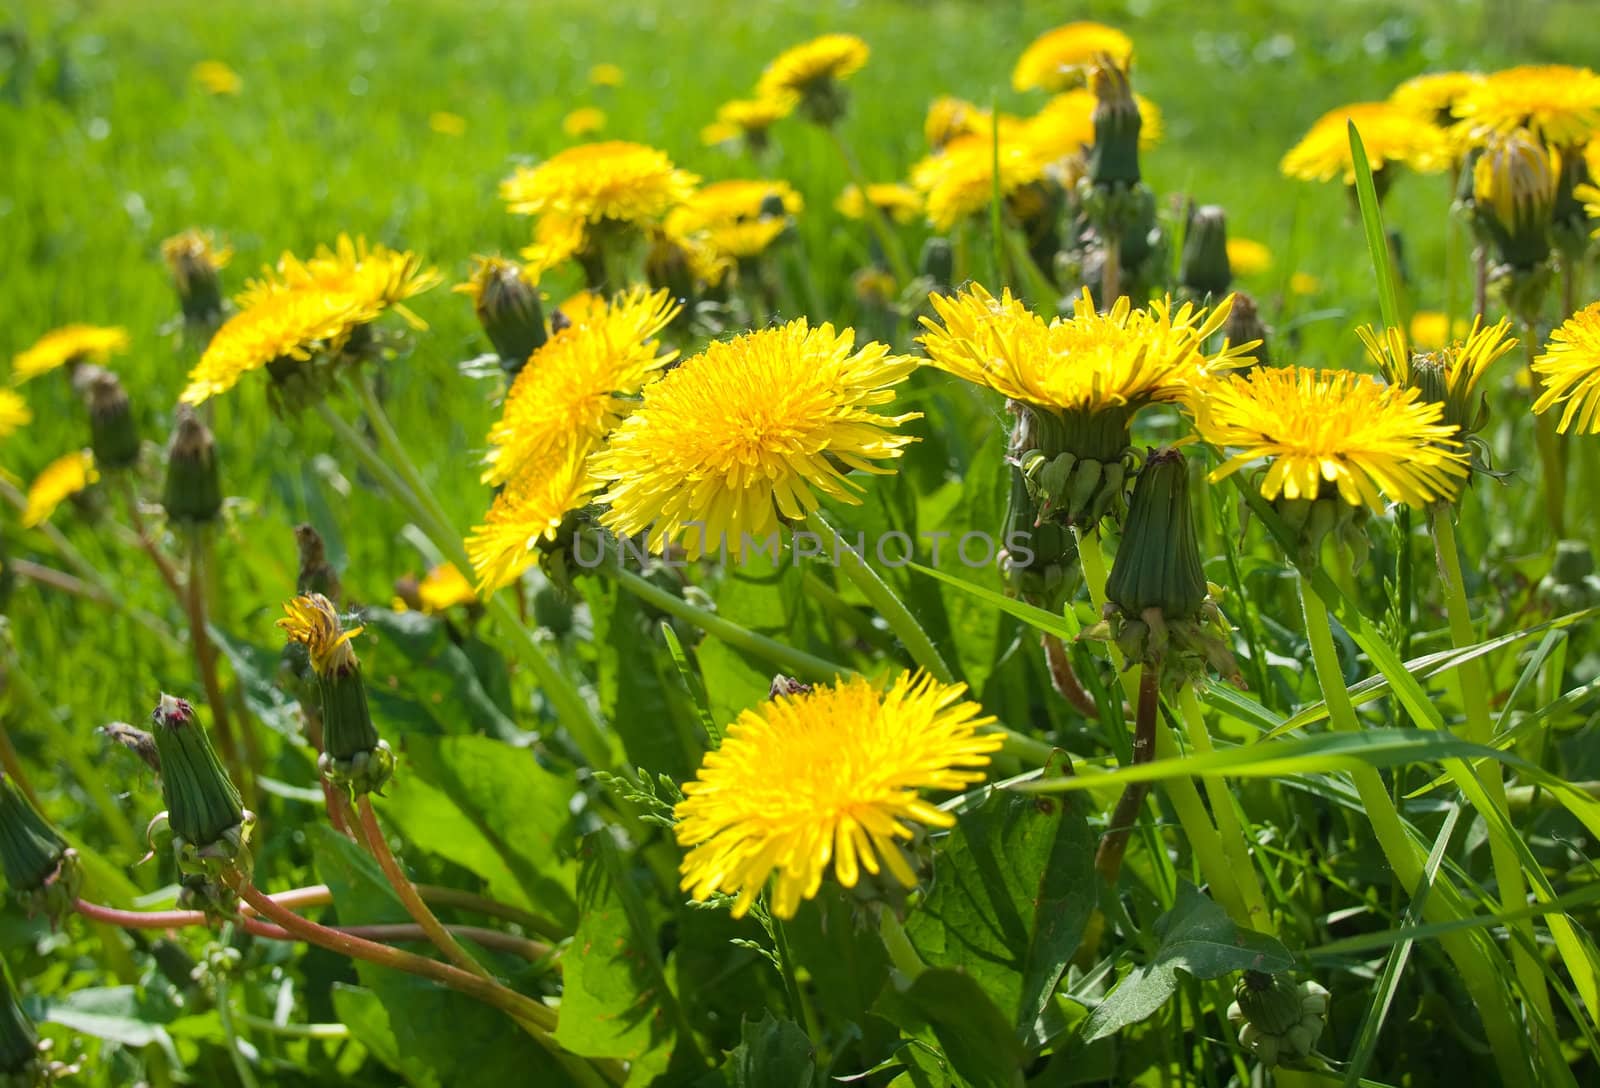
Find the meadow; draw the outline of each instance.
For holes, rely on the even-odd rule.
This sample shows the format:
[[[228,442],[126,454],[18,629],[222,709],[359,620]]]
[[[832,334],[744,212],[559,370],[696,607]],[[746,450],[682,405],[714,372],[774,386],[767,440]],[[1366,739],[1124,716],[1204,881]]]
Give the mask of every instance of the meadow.
[[[1543,114],[1486,135],[1457,103],[1356,129],[1372,154],[1420,138],[1373,177],[1337,116],[1327,181],[1286,177],[1285,157],[1323,115],[1429,73],[1588,63],[1600,36],[1583,2],[1315,2],[827,3],[25,2],[0,18],[0,375],[1,734],[0,1085],[550,1085],[1588,1084],[1600,1077],[1594,845],[1600,826],[1595,568],[1600,326],[1572,317],[1600,291],[1579,169],[1599,170],[1600,91],[1574,77]],[[794,76],[764,132],[705,132],[786,49],[844,34],[831,74]],[[1132,40],[1131,68],[1110,44],[1021,88],[1013,70],[1043,33],[1074,19],[1108,24]],[[1037,151],[1057,93],[1080,94],[1083,147]],[[126,335],[32,363],[45,333],[82,323]],[[978,177],[948,223],[933,203],[960,152]],[[586,160],[558,179],[547,166],[608,140],[671,157]],[[95,470],[46,497],[51,468],[93,446]],[[840,199],[857,182],[902,184],[877,213]]]

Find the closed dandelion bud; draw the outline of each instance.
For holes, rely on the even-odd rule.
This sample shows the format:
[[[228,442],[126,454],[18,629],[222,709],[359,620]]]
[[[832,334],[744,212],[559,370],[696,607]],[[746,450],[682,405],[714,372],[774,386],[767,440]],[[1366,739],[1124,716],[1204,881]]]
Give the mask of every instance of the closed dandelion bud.
[[[1224,209],[1216,205],[1207,205],[1196,208],[1189,218],[1182,254],[1181,271],[1181,284],[1196,296],[1215,295],[1219,297],[1226,293],[1232,279],[1227,250],[1226,219]]]
[[[324,743],[318,766],[325,778],[357,795],[379,791],[392,774],[394,762],[390,747],[379,736],[371,718],[359,664],[350,642],[363,628],[345,630],[333,603],[318,593],[295,598],[285,605],[286,616],[277,622],[292,641],[305,645],[318,688]]]
[[[91,443],[97,466],[104,470],[126,469],[137,463],[139,452],[139,438],[129,399],[119,379],[112,372],[97,368],[87,385],[86,394],[91,433]]]
[[[468,282],[459,288],[473,297],[476,316],[501,360],[503,369],[512,377],[525,365],[532,353],[544,344],[547,338],[538,289],[517,263],[496,257],[475,258],[475,265]]]
[[[1141,180],[1138,149],[1142,118],[1126,71],[1109,56],[1102,56],[1096,64],[1091,83],[1097,101],[1092,116],[1094,140],[1089,157],[1089,179],[1097,188],[1133,186]]]
[[[924,242],[919,259],[919,275],[931,281],[933,290],[942,293],[950,293],[954,274],[954,259],[953,248],[949,240],[941,236],[931,236]]]
[[[170,829],[179,872],[184,877],[180,905],[229,912],[235,903],[228,878],[249,873],[253,862],[249,844],[255,821],[254,815],[242,807],[240,794],[223,767],[189,703],[164,693],[152,715],[152,734],[160,757],[162,792],[168,809],[151,824],[152,833],[163,826]]]
[[[30,916],[43,913],[54,922],[70,909],[81,885],[81,872],[77,856],[9,778],[0,773],[0,866],[8,889]]]
[[[205,232],[190,230],[165,240],[162,244],[162,255],[168,267],[186,324],[204,326],[216,324],[222,316],[222,294],[219,271],[226,266],[233,252],[226,246],[218,247],[211,236]]]
[[[38,1037],[31,1021],[19,1005],[7,969],[0,963],[0,1086],[7,1088],[28,1086],[30,1088],[41,1081],[35,1076],[40,1070],[41,1057]]]
[[[205,524],[216,520],[222,508],[222,497],[213,437],[209,430],[188,405],[181,405],[168,453],[167,473],[163,494],[163,503],[168,519],[176,523]]]
[[[1230,1021],[1239,1031],[1239,1043],[1267,1067],[1299,1062],[1311,1056],[1327,1022],[1329,993],[1323,986],[1309,980],[1297,984],[1285,975],[1245,971],[1235,989],[1235,1000],[1226,1012]]]
[[[1132,409],[1107,408],[1099,410],[1053,412],[1049,410],[1034,411],[1034,434],[1039,446],[1022,454],[1019,460],[1025,477],[1039,500],[1039,517],[1072,526],[1091,527],[1122,506],[1131,453],[1127,433],[1133,413]]]
[[[1260,318],[1258,307],[1252,296],[1238,291],[1233,297],[1233,304],[1223,328],[1225,341],[1234,345],[1255,345],[1251,350],[1256,367],[1270,365],[1268,330]],[[1236,372],[1242,374],[1250,368],[1245,367]]]
[[[1519,129],[1505,136],[1491,139],[1473,166],[1473,203],[1475,222],[1495,247],[1500,263],[1512,274],[1525,275],[1540,266],[1549,258],[1551,217],[1557,190],[1557,171],[1549,152],[1526,131]]]

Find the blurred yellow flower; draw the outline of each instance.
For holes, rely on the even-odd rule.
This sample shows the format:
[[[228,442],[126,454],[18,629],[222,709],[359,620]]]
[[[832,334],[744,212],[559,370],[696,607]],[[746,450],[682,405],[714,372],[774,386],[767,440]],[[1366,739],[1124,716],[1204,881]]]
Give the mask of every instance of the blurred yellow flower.
[[[1085,152],[1094,144],[1093,116],[1096,106],[1096,96],[1090,89],[1078,88],[1054,96],[1036,115],[1023,121],[1017,135],[1045,163]],[[1134,98],[1140,112],[1141,122],[1139,146],[1147,151],[1158,143],[1163,133],[1161,113],[1153,102],[1137,93]],[[1002,128],[1002,142],[1007,137]]]
[[[667,216],[664,226],[667,236],[681,243],[703,243],[721,256],[738,260],[753,257],[762,252],[786,230],[793,216],[803,210],[803,201],[799,193],[785,181],[739,179],[713,183],[696,192]]]
[[[73,366],[85,362],[103,363],[113,354],[125,352],[131,341],[126,330],[120,327],[104,327],[81,324],[71,324],[48,332],[28,348],[13,357],[11,384],[18,385],[63,366]]]
[[[763,144],[768,129],[775,123],[793,112],[798,99],[791,91],[750,99],[729,100],[718,108],[715,122],[703,129],[701,135],[702,143],[711,146],[743,137],[755,145]]]
[[[1458,340],[1466,336],[1469,326],[1464,318],[1456,318],[1453,325],[1444,313],[1438,311],[1420,310],[1414,313],[1409,324],[1409,336],[1411,348],[1422,351],[1435,351],[1442,348],[1453,339]]]
[[[1259,490],[1265,499],[1316,500],[1327,482],[1345,503],[1382,512],[1382,492],[1395,501],[1417,506],[1454,497],[1467,473],[1467,456],[1455,439],[1456,425],[1442,423],[1443,405],[1423,400],[1418,389],[1384,384],[1356,372],[1290,367],[1280,369],[1256,368],[1244,376],[1230,376],[1209,384],[1198,400],[1196,422],[1203,439],[1220,449],[1234,451],[1209,477],[1214,483],[1261,459],[1269,462]]]
[[[1451,123],[1456,105],[1482,82],[1483,76],[1476,72],[1450,71],[1420,75],[1404,81],[1390,95],[1389,102],[1421,118],[1442,126]]]
[[[592,452],[557,452],[540,461],[529,464],[496,495],[482,524],[475,526],[464,543],[475,572],[479,592],[486,596],[515,581],[537,560],[540,543],[553,540],[568,514],[589,504],[599,487],[589,468]]]
[[[1017,143],[1001,142],[997,153],[992,141],[976,134],[955,139],[941,151],[920,161],[912,169],[911,182],[924,195],[928,219],[937,230],[948,231],[967,218],[988,208],[996,190],[995,161],[999,163],[998,189],[1004,199],[1023,186],[1043,176],[1043,167],[1032,150]]]
[[[868,202],[896,223],[906,224],[914,221],[922,213],[923,203],[921,194],[911,186],[899,183],[868,183],[864,197],[860,188],[853,184],[847,186],[836,200],[835,209],[847,218],[858,220],[866,218]]]
[[[1289,286],[1291,293],[1303,296],[1313,295],[1321,291],[1322,284],[1319,278],[1311,274],[1303,272],[1296,272],[1290,275]]]
[[[777,101],[798,97],[803,98],[817,89],[820,84],[845,79],[863,67],[869,58],[870,50],[866,42],[852,34],[832,33],[823,35],[785,51],[767,65],[757,83],[757,97]]]
[[[1488,74],[1456,101],[1454,112],[1469,133],[1493,132],[1505,136],[1518,129],[1528,129],[1538,141],[1552,148],[1574,148],[1585,144],[1600,128],[1600,76],[1588,68],[1563,65],[1531,65],[1512,68]]]
[[[435,111],[429,115],[429,126],[432,131],[441,135],[454,136],[462,136],[466,132],[467,124],[465,118],[455,113],[446,111]]]
[[[585,220],[580,216],[561,213],[549,213],[539,217],[535,225],[533,242],[519,252],[526,263],[526,272],[536,284],[545,272],[571,259],[583,251],[588,241]]]
[[[639,144],[619,140],[577,145],[561,152],[535,167],[519,166],[513,175],[501,183],[500,194],[513,214],[539,215],[557,213],[591,223],[607,220],[634,222],[654,220],[690,195],[700,178],[676,168],[664,152]]]
[[[991,129],[991,114],[968,101],[949,95],[943,95],[935,99],[930,105],[924,121],[924,135],[930,149],[936,152],[961,136],[989,133]]]
[[[402,301],[439,285],[443,278],[435,268],[424,268],[422,258],[413,252],[395,250],[341,233],[332,249],[321,244],[312,257],[303,261],[287,251],[281,255],[275,268],[265,270],[263,276],[249,282],[236,300],[244,309],[275,295],[304,291],[328,293],[353,300],[361,310],[394,310],[416,329],[427,327]]]
[[[32,528],[48,520],[63,501],[83,491],[100,478],[90,451],[83,450],[64,455],[49,464],[35,479],[28,489],[26,505],[20,522],[24,528]]]
[[[1272,256],[1269,248],[1259,241],[1241,237],[1232,237],[1227,240],[1226,249],[1231,273],[1236,277],[1251,277],[1267,271],[1272,266]]]
[[[624,84],[624,73],[621,67],[613,63],[598,63],[591,67],[588,74],[589,82],[593,85],[599,87],[616,87]]]
[[[776,531],[779,516],[796,521],[819,508],[819,494],[854,505],[860,485],[844,474],[851,469],[875,474],[891,471],[876,462],[896,458],[913,438],[892,431],[920,414],[889,416],[871,410],[894,401],[893,386],[905,380],[918,364],[913,357],[892,355],[883,343],[856,346],[854,331],[797,320],[711,344],[644,389],[642,405],[619,426],[591,466],[608,483],[601,522],[620,535],[649,530],[649,548],[659,554],[670,540],[683,543],[690,561],[722,550],[737,557],[748,543]]]
[[[195,64],[191,70],[191,79],[205,91],[213,96],[238,95],[242,88],[242,78],[230,66],[219,60],[204,60]]]
[[[1051,92],[1061,91],[1084,84],[1088,69],[1100,53],[1109,54],[1119,67],[1126,68],[1132,58],[1133,46],[1131,39],[1119,30],[1096,22],[1080,21],[1058,27],[1039,36],[1024,51],[1013,71],[1012,82],[1016,91],[1039,89]]]
[[[1326,181],[1341,178],[1345,184],[1354,184],[1355,174],[1346,122],[1356,123],[1371,168],[1378,172],[1393,162],[1421,173],[1439,172],[1448,166],[1453,157],[1450,141],[1439,127],[1390,102],[1357,103],[1330,111],[1317,120],[1300,142],[1285,155],[1279,166],[1284,175],[1301,180]]]
[[[1543,389],[1533,407],[1534,413],[1543,413],[1559,404],[1566,404],[1558,426],[1559,432],[1600,433],[1600,301],[1578,311],[1553,331],[1544,351],[1534,362],[1533,369],[1542,381]]]
[[[478,599],[471,584],[463,573],[452,563],[444,563],[431,568],[418,584],[417,592],[423,611],[430,614],[443,613],[454,607],[473,604]]]
[[[31,410],[24,399],[17,393],[9,389],[0,389],[0,438],[7,438],[31,422],[33,418]]]
[[[566,135],[577,138],[600,132],[605,128],[607,121],[606,114],[601,109],[594,107],[581,107],[571,111],[563,118],[562,127]]]
[[[920,796],[923,790],[956,791],[980,781],[1002,738],[976,703],[965,700],[966,686],[902,673],[886,692],[859,675],[791,695],[779,695],[742,714],[730,727],[722,745],[708,755],[675,810],[677,842],[689,849],[682,863],[681,887],[700,902],[719,892],[737,896],[730,913],[743,917],[775,871],[770,912],[779,919],[792,918],[802,900],[815,896],[829,870],[841,886],[855,888],[862,870],[875,876],[885,869],[907,888],[917,881],[901,845],[914,837],[913,824],[948,829],[956,819]]]
[[[202,269],[213,273],[228,266],[235,252],[230,246],[218,243],[213,232],[191,229],[165,239],[161,245],[162,256],[181,293],[187,293],[189,278]]]
[[[264,297],[223,322],[190,374],[179,400],[195,406],[234,387],[243,375],[282,360],[308,360],[316,351],[340,347],[352,329],[378,317],[379,308],[340,294],[310,290],[285,292]]]

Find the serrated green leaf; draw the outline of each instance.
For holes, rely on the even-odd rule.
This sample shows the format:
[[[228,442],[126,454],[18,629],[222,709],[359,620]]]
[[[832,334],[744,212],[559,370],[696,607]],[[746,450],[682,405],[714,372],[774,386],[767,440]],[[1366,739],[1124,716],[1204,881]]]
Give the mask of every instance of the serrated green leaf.
[[[905,991],[890,989],[883,994],[875,1010],[910,1035],[931,1034],[952,1069],[973,1088],[1014,1088],[1022,1055],[1009,1018],[1001,1012],[977,980],[962,971],[946,968],[930,968],[920,973]],[[927,1063],[917,1062],[911,1069],[920,1071],[923,1082],[928,1082]]]
[[[728,1066],[733,1088],[810,1088],[823,1080],[815,1065],[814,1051],[804,1031],[791,1022],[777,1020],[767,1011],[760,1020],[747,1020],[743,1023],[741,1043],[729,1054]]]

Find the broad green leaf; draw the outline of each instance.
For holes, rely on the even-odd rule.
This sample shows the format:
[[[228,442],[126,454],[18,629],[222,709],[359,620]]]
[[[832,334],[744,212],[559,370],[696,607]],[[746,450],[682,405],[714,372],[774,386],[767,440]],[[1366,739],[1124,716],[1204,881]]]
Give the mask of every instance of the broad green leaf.
[[[666,659],[654,649],[655,625],[639,600],[607,579],[588,579],[585,594],[590,604],[601,711],[622,740],[629,766],[640,767],[681,780],[693,773],[688,751],[674,725],[674,706],[669,702],[665,684],[676,680]]]
[[[442,1088],[436,1075],[424,1064],[407,1054],[398,1042],[390,1025],[388,1013],[375,993],[368,989],[336,982],[330,993],[335,1014],[350,1030],[351,1034],[377,1061],[405,1078],[407,1083],[418,1088]]]
[[[601,829],[584,838],[578,890],[579,924],[571,946],[563,957],[564,994],[555,1038],[566,1048],[585,1057],[624,1059],[660,1072],[676,1048],[694,1056],[696,1044],[670,986],[656,933],[649,923],[644,902],[630,882],[628,866],[610,832]]]
[[[813,998],[821,1011],[841,1023],[857,1022],[870,1009],[888,978],[888,957],[876,926],[858,906],[852,894],[835,885],[827,883],[812,900],[803,903],[793,920],[782,924],[795,960],[812,976]]]
[[[380,608],[363,609],[362,618],[366,630],[362,637],[363,667],[374,704],[391,709],[395,703],[405,703],[434,722],[433,732],[448,734],[479,732],[510,740],[521,736],[521,730],[492,699],[480,681],[477,669],[465,652],[451,640],[446,623],[420,612],[396,612]],[[389,724],[379,719],[380,730]]]
[[[36,1020],[58,1024],[83,1034],[137,1048],[154,1044],[173,1055],[172,1042],[155,1011],[146,1007],[139,989],[130,985],[80,989],[49,1000],[29,1001],[30,1013]]]
[[[1037,799],[996,790],[980,805],[963,812],[935,860],[932,886],[922,907],[907,920],[907,932],[922,957],[932,965],[962,969],[976,979],[1010,1019],[1017,1038],[1028,1036],[1079,942],[1094,905],[1093,855],[1096,844],[1078,803],[1037,805]]]
[[[229,662],[248,710],[258,720],[282,736],[298,744],[304,743],[296,701],[277,684],[277,675],[281,656],[279,651],[258,647],[235,638],[211,624],[207,631]]]
[[[804,1031],[792,1022],[775,1020],[770,1012],[764,1012],[761,1019],[743,1021],[741,1043],[728,1054],[728,1069],[733,1088],[811,1088],[824,1082],[822,1074],[816,1069],[814,1051]]]
[[[1014,1088],[1023,1054],[1008,1017],[995,1004],[976,979],[962,971],[946,968],[931,968],[920,973],[905,991],[888,989],[880,999],[876,1011],[912,1036],[931,1033],[952,1069],[973,1088]]]
[[[1083,1042],[1091,1042],[1149,1018],[1169,1000],[1179,984],[1178,971],[1203,981],[1246,969],[1269,973],[1283,972],[1293,966],[1293,956],[1274,937],[1237,927],[1222,908],[1186,882],[1180,883],[1177,900],[1172,910],[1158,919],[1154,926],[1161,942],[1149,961],[1131,970],[1091,1014],[1083,1029]]]
[[[570,926],[577,920],[572,898],[573,864],[564,852],[571,817],[568,806],[574,788],[570,781],[542,768],[533,752],[482,736],[407,737],[401,773],[414,773],[449,797],[494,849],[522,887],[532,907]]]
[[[987,547],[994,544],[1004,520],[1008,498],[1010,470],[1004,461],[1005,435],[996,429],[967,466],[961,481],[952,481],[925,502],[918,516],[923,524],[971,527],[987,543],[981,548],[970,543],[963,557],[960,535],[945,541],[939,555],[939,568],[968,585],[978,584],[998,593],[1002,583],[994,555],[987,555]],[[949,581],[939,581],[938,589],[949,624],[949,649],[940,644],[946,658],[953,654],[958,675],[975,691],[981,691],[992,669],[999,649],[1003,613]],[[885,555],[898,563],[901,556],[890,541],[884,548]],[[886,566],[869,552],[869,561],[880,571]]]

